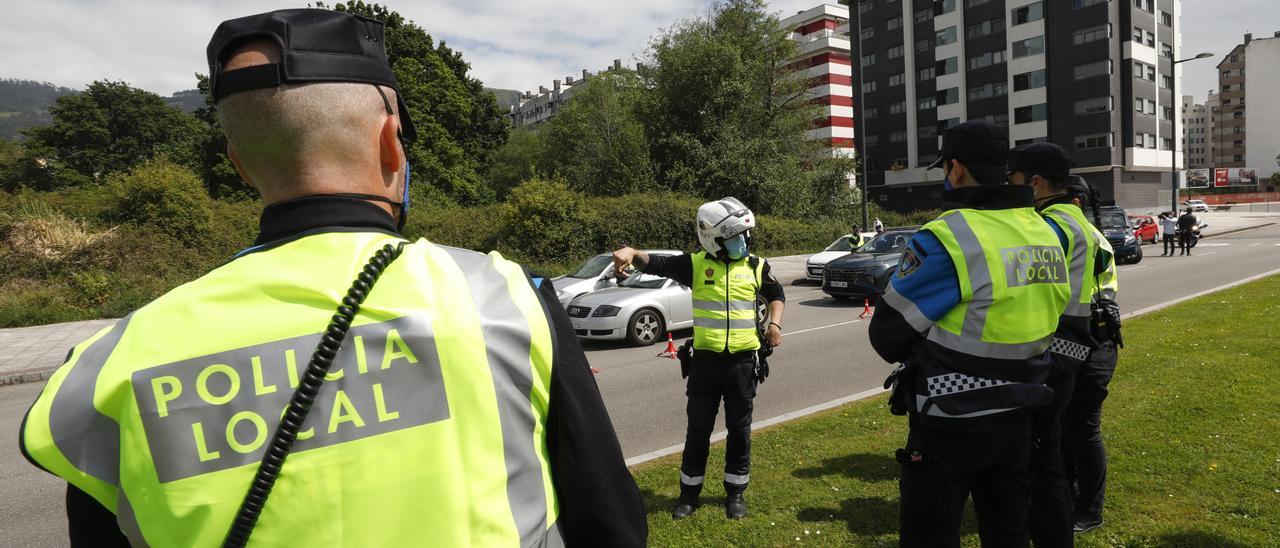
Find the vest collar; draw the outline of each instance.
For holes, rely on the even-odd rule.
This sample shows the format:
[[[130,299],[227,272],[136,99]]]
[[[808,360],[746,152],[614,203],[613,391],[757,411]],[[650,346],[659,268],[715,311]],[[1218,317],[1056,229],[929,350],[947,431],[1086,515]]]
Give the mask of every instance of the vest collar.
[[[1034,189],[1028,186],[1000,185],[980,185],[982,186],[957,188],[944,193],[943,210],[962,209],[996,210],[1034,207]]]
[[[379,232],[398,233],[392,216],[376,205],[362,199],[338,196],[317,195],[303,197],[273,204],[265,208],[260,218],[259,226],[260,230],[254,245],[260,245],[327,228],[364,228]]]

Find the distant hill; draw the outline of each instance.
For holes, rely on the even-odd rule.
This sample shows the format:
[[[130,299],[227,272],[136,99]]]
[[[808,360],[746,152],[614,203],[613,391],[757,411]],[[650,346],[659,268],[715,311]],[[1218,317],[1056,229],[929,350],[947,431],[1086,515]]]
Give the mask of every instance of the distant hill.
[[[6,78],[0,78],[0,138],[10,141],[22,139],[21,130],[29,127],[51,123],[52,119],[48,111],[58,97],[76,93],[78,90],[54,85],[50,83]],[[203,97],[197,89],[178,91],[171,96],[163,98],[166,102],[188,113],[205,106]]]
[[[510,106],[518,104],[521,92],[515,90],[511,90],[492,88],[484,88],[488,91],[493,92],[497,100],[499,109],[503,112],[508,112]]]

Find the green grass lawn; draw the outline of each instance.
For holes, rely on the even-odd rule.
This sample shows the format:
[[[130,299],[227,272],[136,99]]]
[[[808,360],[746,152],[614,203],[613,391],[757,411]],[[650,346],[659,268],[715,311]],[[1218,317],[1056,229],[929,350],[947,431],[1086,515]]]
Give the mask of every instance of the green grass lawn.
[[[1103,429],[1110,456],[1106,526],[1076,538],[1079,546],[1280,546],[1280,356],[1274,335],[1280,316],[1280,277],[1272,277],[1125,322],[1126,342],[1104,411]],[[635,476],[648,504],[651,546],[789,545],[896,546],[898,511],[897,477],[900,469],[891,454],[905,440],[905,418],[888,414],[884,395],[756,433],[753,439],[752,485],[747,494],[751,515],[735,523],[725,519],[720,474],[723,464],[723,442],[712,449],[702,507],[690,518],[676,523],[668,516],[678,493],[678,455],[637,466]],[[972,516],[963,528],[965,546],[979,545]],[[766,383],[758,397],[771,397]]]

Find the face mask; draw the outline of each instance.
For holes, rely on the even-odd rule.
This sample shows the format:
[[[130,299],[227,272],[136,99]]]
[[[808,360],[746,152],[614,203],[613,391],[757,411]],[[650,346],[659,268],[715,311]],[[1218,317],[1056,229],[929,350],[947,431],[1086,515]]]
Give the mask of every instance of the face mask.
[[[747,245],[744,234],[740,234],[725,241],[724,246],[727,256],[732,260],[738,260],[747,255]]]

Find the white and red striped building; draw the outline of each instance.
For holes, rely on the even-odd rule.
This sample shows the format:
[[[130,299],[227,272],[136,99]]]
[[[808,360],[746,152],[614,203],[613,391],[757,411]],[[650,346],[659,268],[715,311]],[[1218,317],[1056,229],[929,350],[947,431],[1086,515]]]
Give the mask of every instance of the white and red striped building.
[[[808,134],[811,139],[826,142],[835,154],[854,156],[854,122],[852,70],[848,32],[849,7],[832,3],[817,6],[783,19],[782,26],[793,30],[792,38],[798,43],[798,52],[791,64],[798,69],[809,84],[809,93],[814,103],[822,107],[822,116],[817,119]],[[849,181],[853,183],[853,173]]]

